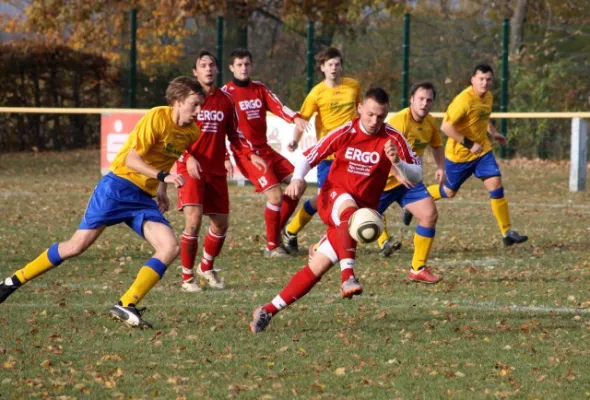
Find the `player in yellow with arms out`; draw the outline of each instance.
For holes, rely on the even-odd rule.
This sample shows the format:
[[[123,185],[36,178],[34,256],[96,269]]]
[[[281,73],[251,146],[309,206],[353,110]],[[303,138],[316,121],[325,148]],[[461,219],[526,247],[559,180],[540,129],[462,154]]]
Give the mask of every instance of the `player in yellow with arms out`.
[[[332,130],[348,122],[357,116],[357,106],[361,100],[360,85],[357,80],[342,76],[343,70],[343,55],[337,48],[328,48],[315,55],[316,63],[324,76],[324,80],[315,86],[306,97],[300,111],[301,117],[308,120],[317,113],[315,120],[316,137],[318,141],[324,137]],[[282,232],[283,246],[292,254],[298,254],[298,246],[297,235],[309,222],[317,212],[317,195],[305,202]],[[322,187],[330,170],[333,159],[333,156],[319,163],[317,167],[317,182],[318,190]],[[289,151],[293,151],[297,148],[303,134],[302,130],[296,128],[292,142],[288,146]]]
[[[446,179],[443,184],[428,186],[428,191],[435,200],[454,197],[463,183],[472,175],[482,180],[485,188],[489,191],[491,202],[491,207],[500,229],[504,245],[509,246],[527,241],[528,237],[512,230],[508,204],[504,194],[500,170],[493,153],[489,136],[501,144],[505,144],[506,140],[504,136],[498,133],[490,120],[490,116],[492,109],[493,97],[490,91],[493,83],[493,70],[489,64],[479,64],[474,68],[471,80],[471,85],[458,94],[448,107],[440,129],[448,136],[445,151],[445,167]]]
[[[442,183],[444,179],[444,149],[436,120],[430,113],[436,97],[436,89],[433,83],[429,81],[420,81],[413,84],[410,90],[410,106],[400,111],[386,122],[403,134],[416,154],[422,159],[427,147],[430,147],[436,165],[435,178],[438,183]],[[383,212],[384,229],[377,242],[382,256],[389,257],[393,252],[401,247],[401,240],[389,236],[385,215]],[[385,189],[386,193],[400,184],[390,175]],[[403,210],[411,216],[412,214],[404,208]]]
[[[413,240],[414,244],[414,250],[411,267],[409,269],[409,279],[414,282],[433,284],[438,282],[443,278],[432,273],[431,268],[426,265],[435,236],[435,228],[438,217],[437,209],[433,200],[422,181],[412,187],[407,187],[401,184],[394,176],[390,174],[376,210],[383,216],[388,207],[395,202],[415,215],[418,221]],[[437,166],[435,174],[436,179],[441,182],[444,176],[444,155],[442,149],[442,142],[435,119],[429,113],[434,103],[436,92],[434,85],[428,81],[421,81],[412,85],[410,89],[410,107],[402,110],[393,116],[387,123],[401,133],[417,156],[422,157],[427,146],[431,147]],[[385,228],[383,233],[378,240],[381,255],[388,256],[399,247],[397,239],[390,238]]]
[[[68,259],[79,255],[89,248],[108,226],[124,223],[154,247],[155,253],[144,264],[130,288],[110,310],[112,316],[134,327],[151,327],[150,323],[142,319],[143,310],[136,307],[139,302],[162,277],[168,265],[172,263],[179,253],[179,248],[174,231],[162,213],[168,209],[169,201],[166,191],[169,182],[180,188],[184,183],[183,175],[169,174],[170,168],[188,146],[198,139],[200,132],[194,121],[204,101],[204,93],[200,84],[189,77],[178,77],[171,81],[166,91],[167,106],[153,108],[141,118],[112,163],[109,173],[100,180],[93,193],[78,229],[69,240],[52,245],[34,260],[0,283],[0,303],[24,284],[52,269]],[[157,197],[157,202],[152,197]]]

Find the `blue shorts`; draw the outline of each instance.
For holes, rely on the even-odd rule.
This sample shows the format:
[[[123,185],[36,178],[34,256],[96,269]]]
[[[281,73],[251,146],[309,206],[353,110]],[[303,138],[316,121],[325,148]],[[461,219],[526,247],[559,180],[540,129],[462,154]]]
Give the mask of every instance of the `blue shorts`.
[[[494,155],[493,151],[489,151],[481,157],[470,162],[458,163],[452,162],[445,158],[445,171],[446,175],[445,186],[453,191],[457,191],[468,178],[472,175],[474,175],[478,178],[484,180],[491,177],[502,176]]]
[[[322,160],[317,166],[317,187],[321,189],[326,180],[328,176],[333,160]]]
[[[170,227],[169,223],[159,210],[157,204],[150,195],[142,190],[136,184],[110,173],[100,180],[89,201],[83,218],[78,229],[91,229],[125,223],[139,235],[143,238],[143,225],[144,221],[160,222]]]
[[[417,184],[417,185],[410,189],[409,189],[402,185],[400,185],[390,190],[383,192],[380,199],[377,210],[380,214],[384,214],[388,207],[396,201],[401,207],[405,207],[408,204],[430,197],[430,195],[422,181]]]

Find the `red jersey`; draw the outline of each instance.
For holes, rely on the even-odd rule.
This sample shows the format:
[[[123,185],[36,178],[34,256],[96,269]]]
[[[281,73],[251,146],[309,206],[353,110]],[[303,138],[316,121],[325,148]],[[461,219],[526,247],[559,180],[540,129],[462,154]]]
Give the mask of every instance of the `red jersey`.
[[[233,81],[226,84],[222,89],[232,97],[235,103],[239,119],[239,129],[250,143],[254,150],[261,150],[267,147],[267,133],[266,114],[268,110],[291,124],[299,114],[283,105],[276,95],[269,90],[264,84],[258,81],[249,81],[246,86]]]
[[[312,168],[328,156],[334,154],[335,158],[330,169],[328,176],[321,190],[326,191],[335,188],[343,189],[352,196],[359,206],[376,209],[388,178],[392,164],[385,154],[384,146],[389,139],[396,146],[400,159],[410,164],[420,164],[420,161],[402,134],[389,125],[383,124],[379,131],[372,135],[366,134],[360,123],[360,118],[356,118],[350,122],[332,131],[314,146],[303,152]]]
[[[233,147],[239,149],[246,155],[251,154],[251,149],[241,134],[238,130],[238,126],[237,115],[232,98],[221,90],[214,87],[210,92],[206,94],[205,101],[195,121],[201,131],[201,135],[197,141],[190,145],[186,152],[192,155],[198,161],[203,173],[211,175],[225,176],[227,172],[225,168],[224,161],[229,158],[226,148],[226,134]],[[184,157],[181,157],[180,162],[184,162]]]

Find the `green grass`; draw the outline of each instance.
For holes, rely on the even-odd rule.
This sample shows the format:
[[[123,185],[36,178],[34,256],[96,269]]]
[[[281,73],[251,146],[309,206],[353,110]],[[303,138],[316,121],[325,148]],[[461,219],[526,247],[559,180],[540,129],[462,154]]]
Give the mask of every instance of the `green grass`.
[[[434,287],[411,284],[405,277],[412,255],[411,232],[403,232],[396,206],[387,213],[392,233],[404,233],[404,247],[390,259],[379,258],[373,245],[360,248],[356,269],[365,287],[365,294],[351,301],[339,299],[339,270],[331,270],[310,294],[274,318],[267,331],[254,337],[248,329],[252,309],[271,300],[306,261],[306,254],[284,261],[263,259],[263,198],[253,194],[252,186],[230,188],[233,214],[227,242],[218,263],[228,290],[190,294],[180,292],[178,262],[174,263],[161,283],[145,298],[146,318],[154,323],[155,330],[132,330],[108,318],[108,309],[130,284],[152,249],[125,226],[109,228],[90,250],[27,285],[0,306],[0,398],[296,398],[422,398],[590,398],[590,224],[590,195],[568,193],[568,164],[514,161],[501,164],[514,227],[532,238],[523,246],[504,249],[482,183],[472,178],[454,200],[438,202],[440,216],[431,263],[446,279]],[[97,151],[56,154],[1,154],[0,163],[0,278],[11,274],[50,245],[73,234],[99,175]],[[310,245],[324,230],[317,218],[299,238],[303,245]],[[168,216],[178,232],[183,225],[182,214],[175,211]],[[427,182],[431,182],[431,166],[427,166]]]

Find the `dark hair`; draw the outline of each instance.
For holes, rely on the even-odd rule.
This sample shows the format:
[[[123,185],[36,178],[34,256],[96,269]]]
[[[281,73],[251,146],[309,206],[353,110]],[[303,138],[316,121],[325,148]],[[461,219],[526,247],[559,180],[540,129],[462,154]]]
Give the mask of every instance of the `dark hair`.
[[[489,64],[485,63],[481,63],[477,65],[476,65],[473,70],[472,76],[475,76],[478,71],[479,71],[485,74],[486,73],[491,72],[492,74],[492,76],[494,76],[494,72],[492,68]]]
[[[366,92],[364,96],[364,99],[371,99],[378,103],[378,104],[383,105],[389,104],[389,97],[386,91],[380,87],[373,87],[366,91]]]
[[[410,91],[410,98],[414,95],[417,90],[421,88],[427,90],[431,90],[433,94],[433,101],[436,97],[436,93],[437,95],[436,89],[434,85],[431,81],[425,80],[424,81],[420,81],[416,82],[411,86]]]
[[[194,66],[198,65],[197,64],[202,58],[207,57],[211,57],[214,61],[217,68],[219,68],[219,63],[216,57],[210,52],[206,50],[203,50],[197,55],[194,62]]]
[[[315,56],[315,60],[318,71],[321,73],[320,67],[327,61],[334,58],[340,58],[342,65],[344,62],[343,57],[341,51],[334,47],[330,47],[321,51]]]
[[[233,65],[235,59],[240,59],[248,57],[252,63],[253,59],[252,54],[246,49],[240,48],[236,48],[238,49],[233,50],[230,55],[230,65]]]
[[[183,101],[187,98],[192,94],[198,94],[204,96],[204,92],[202,87],[199,82],[191,78],[185,76],[181,76],[173,79],[169,84],[166,90],[166,99],[169,105],[173,106],[176,101]]]

